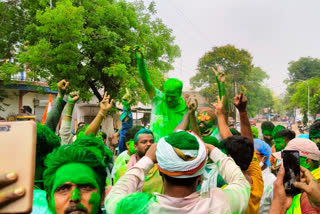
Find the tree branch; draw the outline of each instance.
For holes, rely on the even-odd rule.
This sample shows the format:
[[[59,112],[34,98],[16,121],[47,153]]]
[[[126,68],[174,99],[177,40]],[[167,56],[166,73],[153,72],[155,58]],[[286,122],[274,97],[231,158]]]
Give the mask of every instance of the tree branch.
[[[88,81],[88,83],[94,94],[98,99],[100,103],[101,102],[103,98],[102,97],[98,90],[97,89],[94,84],[94,81]]]

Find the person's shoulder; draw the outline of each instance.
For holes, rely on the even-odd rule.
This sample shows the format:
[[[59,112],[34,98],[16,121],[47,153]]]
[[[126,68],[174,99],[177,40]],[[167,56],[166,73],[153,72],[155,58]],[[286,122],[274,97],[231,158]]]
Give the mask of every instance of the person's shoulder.
[[[119,210],[122,213],[148,213],[149,208],[152,203],[155,202],[156,202],[156,196],[152,194],[140,192],[135,192],[137,193],[133,193],[126,196],[120,201],[117,204],[116,213],[120,213]]]

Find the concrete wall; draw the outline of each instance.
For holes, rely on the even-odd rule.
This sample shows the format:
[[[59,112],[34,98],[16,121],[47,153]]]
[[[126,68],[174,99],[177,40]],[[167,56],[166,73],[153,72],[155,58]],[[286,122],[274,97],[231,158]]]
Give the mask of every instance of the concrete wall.
[[[37,116],[36,120],[41,122],[42,116],[49,98],[49,94],[41,94],[34,92],[29,92],[25,94],[24,95],[22,101],[22,106],[29,106],[32,110],[32,114],[34,114]],[[8,96],[9,97],[4,100],[4,103],[10,104],[9,106],[5,106],[5,111],[1,112],[0,111],[0,116],[5,118],[5,119],[11,114],[15,114],[15,115],[19,113],[19,90],[15,89],[6,89],[6,91]],[[43,101],[41,102],[46,104],[43,106],[39,106],[35,107],[34,104],[34,99],[42,100]],[[52,94],[52,97],[53,103],[56,98],[56,94]]]

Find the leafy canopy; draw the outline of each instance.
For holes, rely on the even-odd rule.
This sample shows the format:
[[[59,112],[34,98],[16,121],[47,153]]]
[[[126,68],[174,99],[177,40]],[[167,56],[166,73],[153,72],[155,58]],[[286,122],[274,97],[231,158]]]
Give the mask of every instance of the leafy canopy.
[[[212,50],[204,54],[199,60],[196,75],[191,78],[190,81],[191,85],[195,88],[201,88],[200,92],[204,97],[208,98],[210,102],[213,102],[218,94],[218,89],[215,78],[215,73],[210,69],[218,64],[222,67],[226,77],[226,84],[225,82],[226,94],[230,104],[227,108],[231,111],[233,104],[233,99],[235,92],[246,91],[248,98],[248,111],[251,116],[255,116],[261,108],[273,106],[272,100],[273,98],[271,91],[262,85],[264,80],[270,77],[260,68],[253,66],[251,54],[247,50],[239,49],[232,45],[225,45],[227,46],[213,47]]]
[[[180,49],[174,42],[172,31],[165,26],[160,19],[154,18],[154,3],[150,4],[148,8],[144,6],[143,1],[128,2],[124,1],[104,0],[93,1],[89,0],[73,0],[53,1],[53,9],[48,8],[48,1],[39,1],[39,3],[29,0],[30,7],[38,9],[35,16],[35,21],[26,27],[27,34],[25,47],[19,55],[19,62],[27,63],[32,72],[31,76],[45,78],[51,86],[61,79],[69,80],[73,90],[79,90],[82,98],[86,100],[90,99],[93,93],[98,99],[102,99],[100,89],[105,90],[114,98],[120,100],[121,96],[125,93],[124,89],[127,88],[133,92],[133,100],[138,100],[146,102],[148,98],[143,88],[137,69],[134,50],[136,44],[141,44],[145,46],[148,69],[156,87],[160,87],[164,80],[162,75],[170,70],[175,57],[180,56]]]

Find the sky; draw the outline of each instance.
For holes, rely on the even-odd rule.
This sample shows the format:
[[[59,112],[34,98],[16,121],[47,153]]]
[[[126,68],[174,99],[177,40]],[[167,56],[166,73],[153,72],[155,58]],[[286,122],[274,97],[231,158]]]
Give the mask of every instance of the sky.
[[[285,92],[286,86],[283,82],[288,76],[288,62],[297,60],[301,57],[311,57],[318,58],[320,54],[320,15],[319,11],[320,5],[320,0],[309,0],[305,1],[295,0],[196,0],[153,0],[156,4],[157,17],[161,18],[166,25],[173,30],[173,34],[176,38],[176,44],[180,46],[181,52],[181,57],[176,59],[174,65],[175,69],[169,72],[169,77],[174,77],[184,81],[184,90],[190,88],[189,79],[195,75],[198,59],[205,53],[215,46],[220,46],[231,44],[240,49],[245,49],[250,52],[253,57],[253,64],[262,68],[271,78],[265,82],[266,86],[273,90],[275,95],[279,95]],[[152,1],[145,0],[146,5]]]

